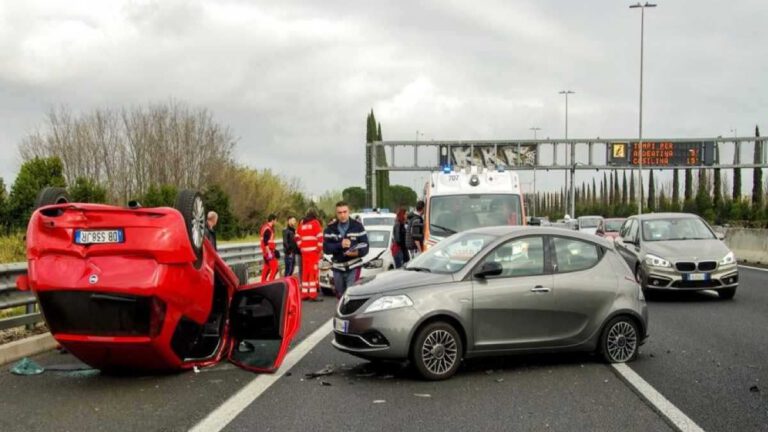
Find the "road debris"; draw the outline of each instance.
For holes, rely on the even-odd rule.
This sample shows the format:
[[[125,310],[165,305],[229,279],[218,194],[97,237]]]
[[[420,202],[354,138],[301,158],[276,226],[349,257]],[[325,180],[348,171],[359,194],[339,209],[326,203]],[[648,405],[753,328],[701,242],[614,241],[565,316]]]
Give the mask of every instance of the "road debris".
[[[44,368],[34,361],[26,357],[25,357],[19,361],[11,367],[10,372],[16,375],[26,376],[42,374],[45,370]]]
[[[378,400],[373,400],[373,403],[376,404],[381,404],[386,403],[386,400],[381,400],[382,399]]]
[[[318,377],[327,376],[331,375],[335,372],[332,365],[327,365],[326,367],[318,371],[305,374],[305,378],[310,379],[314,379]]]
[[[756,385],[754,385],[750,387],[750,392],[755,393],[759,393],[760,391],[759,387]]]
[[[414,393],[415,398],[416,397],[425,398],[431,398],[431,394],[419,393]]]
[[[332,386],[332,383],[325,381],[320,381],[320,385],[323,386]]]

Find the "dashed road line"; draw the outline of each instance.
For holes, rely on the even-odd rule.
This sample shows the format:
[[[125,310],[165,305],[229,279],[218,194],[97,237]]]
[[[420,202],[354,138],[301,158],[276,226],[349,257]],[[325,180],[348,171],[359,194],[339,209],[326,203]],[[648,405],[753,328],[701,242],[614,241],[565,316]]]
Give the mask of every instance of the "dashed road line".
[[[692,420],[628,366],[622,362],[612,364],[614,370],[619,376],[623,380],[642,398],[654,408],[663,418],[680,432],[703,432],[703,429]]]
[[[324,323],[309,336],[287,354],[280,368],[274,374],[262,374],[257,376],[239,391],[228,399],[190,430],[190,432],[217,432],[223,429],[253,402],[288,371],[292,368],[332,331],[332,319]]]

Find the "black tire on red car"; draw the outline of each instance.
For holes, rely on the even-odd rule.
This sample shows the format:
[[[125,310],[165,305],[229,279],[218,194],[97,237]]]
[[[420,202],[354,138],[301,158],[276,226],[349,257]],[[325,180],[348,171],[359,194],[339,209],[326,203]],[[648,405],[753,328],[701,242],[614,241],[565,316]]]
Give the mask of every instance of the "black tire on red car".
[[[49,205],[62,204],[70,202],[69,196],[65,188],[59,187],[44,187],[38,194],[35,201],[34,206],[35,209]]]
[[[203,244],[205,239],[206,221],[206,215],[201,194],[193,190],[181,190],[177,195],[176,201],[174,207],[183,216],[190,244],[196,257],[194,264],[195,269],[201,267],[203,259]]]

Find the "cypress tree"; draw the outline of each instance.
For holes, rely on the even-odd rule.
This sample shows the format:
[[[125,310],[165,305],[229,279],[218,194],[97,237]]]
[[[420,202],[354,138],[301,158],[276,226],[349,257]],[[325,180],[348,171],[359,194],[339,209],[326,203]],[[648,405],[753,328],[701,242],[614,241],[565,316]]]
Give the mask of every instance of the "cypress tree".
[[[761,166],[756,168],[754,168],[753,179],[752,202],[753,208],[757,213],[762,209],[763,203],[763,175]],[[755,140],[753,164],[762,164],[762,149],[763,143],[759,140]],[[760,136],[759,129],[757,125],[755,128],[755,135],[758,139]]]
[[[693,174],[691,169],[687,169],[685,172],[684,198],[685,201],[690,201],[693,197]]]
[[[653,213],[656,209],[655,200],[655,191],[654,170],[650,168],[648,193],[647,204],[648,210]]]
[[[713,185],[714,189],[713,196],[713,203],[716,214],[719,216],[723,208],[722,190],[721,181],[721,172],[720,168],[716,168],[714,171]]]
[[[671,206],[673,211],[679,211],[680,207],[679,198],[680,200],[679,193],[679,173],[678,169],[673,169],[673,182],[672,199]]]
[[[734,202],[740,201],[741,195],[741,168],[734,168],[733,173],[733,183],[732,198]]]
[[[629,186],[629,196],[630,204],[634,207],[636,200],[635,196],[636,192],[635,190],[636,186],[635,187],[634,171],[632,170],[630,171]]]
[[[628,195],[627,182],[626,171],[623,171],[622,174],[623,179],[622,180],[622,197],[621,201],[623,206],[626,206],[628,202]]]
[[[621,202],[620,192],[619,185],[618,173],[615,169],[614,172],[613,179],[614,179],[612,195],[613,203],[613,205],[619,205]]]
[[[596,189],[596,182],[594,176],[592,179],[592,199],[591,203],[592,207],[596,207],[597,200]]]

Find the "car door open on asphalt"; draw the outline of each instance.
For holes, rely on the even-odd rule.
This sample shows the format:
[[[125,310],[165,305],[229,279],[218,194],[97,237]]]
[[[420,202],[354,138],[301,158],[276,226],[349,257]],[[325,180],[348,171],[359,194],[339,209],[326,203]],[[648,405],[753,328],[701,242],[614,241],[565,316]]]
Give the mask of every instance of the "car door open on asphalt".
[[[248,370],[263,372],[271,372],[278,368],[287,352],[289,345],[299,328],[300,322],[300,295],[295,278],[287,278],[264,283],[245,285],[238,288],[232,300],[230,324],[231,347],[228,358],[233,363]]]

